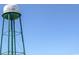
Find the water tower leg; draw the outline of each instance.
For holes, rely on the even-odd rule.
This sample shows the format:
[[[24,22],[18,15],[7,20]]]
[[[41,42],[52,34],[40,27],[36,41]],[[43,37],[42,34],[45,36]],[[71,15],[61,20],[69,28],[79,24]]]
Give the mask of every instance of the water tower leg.
[[[15,33],[16,35],[15,30],[15,20],[13,20],[13,32],[14,36],[13,34],[14,40],[14,53],[16,56],[16,40]]]
[[[22,42],[23,46],[23,53],[25,56],[25,47],[24,43],[23,32],[21,20],[21,17],[19,17],[19,19],[21,31]]]
[[[8,20],[9,18],[8,23],[8,56],[10,53],[10,15],[8,13]]]
[[[4,25],[4,17],[3,19],[2,30],[1,38],[0,47],[0,55],[2,55],[2,45],[3,37]]]

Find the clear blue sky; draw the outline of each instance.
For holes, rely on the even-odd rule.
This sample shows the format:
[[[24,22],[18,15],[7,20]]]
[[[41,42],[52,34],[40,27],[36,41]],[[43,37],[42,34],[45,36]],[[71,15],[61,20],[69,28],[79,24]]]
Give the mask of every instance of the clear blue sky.
[[[20,10],[22,13],[22,17],[23,29],[25,44],[26,50],[26,54],[39,55],[44,55],[48,54],[47,55],[51,54],[55,55],[54,54],[79,54],[79,5],[53,5],[54,4],[49,5],[39,4],[40,5],[35,4],[35,5],[30,4],[26,4],[24,5],[19,5],[20,9]],[[0,5],[0,13],[2,13],[2,9],[4,5]],[[2,23],[2,17],[0,17],[1,21],[0,19],[0,24],[3,24]],[[1,25],[0,25],[0,29],[1,29]],[[1,33],[1,30],[0,31]]]

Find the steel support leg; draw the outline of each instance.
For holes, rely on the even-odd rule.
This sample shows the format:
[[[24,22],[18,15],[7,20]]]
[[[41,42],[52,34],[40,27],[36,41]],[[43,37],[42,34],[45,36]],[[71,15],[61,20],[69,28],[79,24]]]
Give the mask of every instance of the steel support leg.
[[[2,30],[1,38],[0,47],[0,56],[2,53],[2,45],[3,37],[4,25],[4,17],[3,19]]]
[[[23,32],[21,20],[21,17],[19,17],[20,24],[21,32],[22,41],[23,47],[23,53],[25,56],[25,47],[24,43]]]
[[[14,40],[14,53],[16,56],[16,40],[15,33],[16,35],[15,30],[15,20],[13,20],[13,32],[14,36],[13,34]]]
[[[10,15],[8,13],[8,56],[10,53]]]

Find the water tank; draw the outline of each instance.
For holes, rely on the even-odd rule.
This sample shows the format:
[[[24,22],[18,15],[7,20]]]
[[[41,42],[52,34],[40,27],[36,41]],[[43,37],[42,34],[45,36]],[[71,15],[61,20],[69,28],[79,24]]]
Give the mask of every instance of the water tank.
[[[15,19],[14,20],[20,17],[21,14],[20,14],[18,6],[15,4],[7,4],[9,5],[5,5],[3,9],[3,12],[2,17],[5,19],[9,19],[7,20],[11,19]]]
[[[15,4],[11,4],[9,5],[5,5],[3,9],[3,13],[10,12],[19,12],[19,9],[17,5]]]

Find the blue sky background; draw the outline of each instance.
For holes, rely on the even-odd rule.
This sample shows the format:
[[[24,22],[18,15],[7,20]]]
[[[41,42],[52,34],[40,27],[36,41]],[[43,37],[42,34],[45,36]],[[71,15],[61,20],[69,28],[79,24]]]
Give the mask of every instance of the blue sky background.
[[[25,45],[26,50],[26,54],[39,55],[47,55],[51,54],[55,55],[56,53],[56,55],[71,54],[79,54],[79,5],[74,5],[76,4],[70,5],[66,5],[60,4],[62,5],[57,4],[53,5],[55,4],[34,4],[36,5],[30,4],[26,4],[24,5],[18,5],[20,8],[20,10],[22,14],[23,31],[24,35]],[[0,14],[2,13],[2,9],[4,5],[0,5]],[[1,29],[2,23],[2,17],[0,17],[1,21],[0,19],[0,29]],[[0,31],[1,34],[1,30]]]

